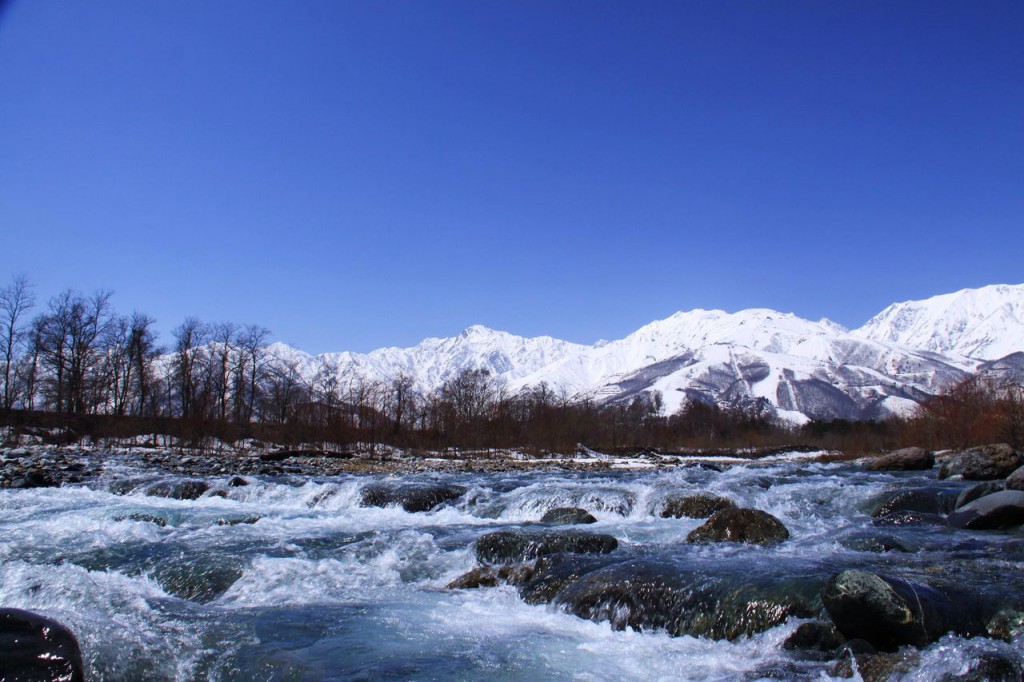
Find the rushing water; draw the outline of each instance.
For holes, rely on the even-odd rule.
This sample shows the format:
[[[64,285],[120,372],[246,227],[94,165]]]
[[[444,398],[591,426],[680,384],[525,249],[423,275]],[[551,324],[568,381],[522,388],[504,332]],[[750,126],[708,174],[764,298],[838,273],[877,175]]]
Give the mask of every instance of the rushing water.
[[[436,679],[555,680],[756,679],[779,667],[812,679],[827,679],[828,663],[798,662],[781,645],[801,621],[794,619],[760,634],[730,642],[614,628],[567,614],[554,605],[527,605],[510,586],[470,590],[444,589],[450,581],[477,565],[472,544],[482,533],[534,523],[548,508],[582,506],[599,519],[585,530],[615,535],[622,555],[677,557],[752,574],[780,564],[912,566],[925,570],[961,556],[995,583],[1020,581],[1024,557],[1020,532],[975,533],[931,526],[883,529],[917,551],[876,553],[848,549],[859,533],[877,532],[867,514],[874,499],[890,487],[935,484],[934,473],[904,474],[867,473],[854,466],[782,462],[770,465],[581,474],[544,472],[400,477],[250,478],[246,487],[227,487],[228,478],[207,479],[214,489],[193,501],[146,496],[140,486],[126,495],[118,482],[172,479],[109,455],[103,478],[84,485],[0,492],[0,605],[36,611],[65,623],[79,638],[89,680],[231,680]],[[773,548],[736,545],[687,545],[684,538],[701,520],[661,518],[657,513],[667,495],[711,491],[775,515],[788,526],[792,539]],[[444,481],[468,488],[454,504],[426,514],[359,506],[363,487],[382,482]],[[919,665],[905,679],[931,680],[959,673],[980,650],[1020,655],[1022,644],[947,636],[923,651]]]

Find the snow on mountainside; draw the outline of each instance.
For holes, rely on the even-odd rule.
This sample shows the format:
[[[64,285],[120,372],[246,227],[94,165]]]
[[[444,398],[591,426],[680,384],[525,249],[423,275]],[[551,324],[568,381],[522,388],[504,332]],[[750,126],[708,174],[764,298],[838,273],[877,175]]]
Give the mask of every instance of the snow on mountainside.
[[[453,338],[428,338],[412,348],[381,348],[366,354],[346,352],[328,353],[315,357],[281,344],[274,344],[271,350],[274,355],[294,363],[304,376],[312,376],[320,362],[336,367],[342,377],[358,376],[367,379],[390,381],[402,375],[412,378],[414,389],[424,393],[434,391],[464,369],[486,369],[493,375],[507,382],[515,380],[584,350],[589,347],[549,337],[526,338],[474,324]]]
[[[699,310],[681,313],[650,324],[623,339],[569,358],[515,382],[514,386],[526,386],[542,380],[603,401],[627,401],[644,392],[660,391],[666,412],[673,412],[687,400],[745,405],[768,404],[790,420],[837,417],[854,419],[906,412],[920,398],[966,376],[972,365],[892,345],[855,338],[827,319],[816,323],[792,315],[764,309],[752,309],[733,313]]]
[[[955,354],[983,360],[996,360],[1012,353],[1024,350],[1024,284],[1018,285],[993,285],[975,289],[967,289],[918,301],[911,301],[893,304],[852,333],[856,336],[871,340],[895,343],[914,348],[946,354]]]
[[[430,338],[411,348],[384,348],[365,354],[343,352],[312,356],[278,343],[270,351],[308,378],[327,368],[344,379],[356,377],[387,382],[401,375],[409,376],[420,393],[430,393],[465,369],[486,369],[512,391],[544,382],[568,395],[608,402],[627,402],[644,393],[660,392],[667,414],[689,400],[766,407],[786,419],[870,418],[906,413],[924,398],[976,371],[1024,372],[1023,354],[999,363],[988,362],[1024,350],[1024,286],[999,285],[892,305],[859,329],[851,332],[826,319],[815,322],[765,308],[728,313],[720,310],[692,310],[650,323],[623,339],[587,346],[545,337],[525,338],[475,325],[452,338]]]

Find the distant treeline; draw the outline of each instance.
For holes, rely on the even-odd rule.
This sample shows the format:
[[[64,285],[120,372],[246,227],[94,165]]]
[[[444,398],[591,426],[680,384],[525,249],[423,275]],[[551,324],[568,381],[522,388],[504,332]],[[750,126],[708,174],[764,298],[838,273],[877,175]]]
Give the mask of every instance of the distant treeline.
[[[466,369],[426,396],[415,391],[412,377],[400,376],[385,383],[343,373],[323,357],[312,374],[268,352],[269,330],[259,325],[208,324],[189,317],[172,332],[173,346],[159,347],[153,319],[145,314],[117,315],[106,291],[87,296],[69,289],[49,300],[42,311],[31,317],[35,304],[29,280],[18,276],[0,291],[0,394],[3,422],[17,430],[48,428],[66,437],[121,437],[161,432],[198,448],[213,437],[228,442],[248,437],[284,445],[314,442],[384,444],[414,450],[515,448],[531,453],[572,452],[581,445],[601,451],[763,448],[797,444],[856,452],[870,452],[913,444],[936,448],[1000,441],[1021,445],[1024,438],[1024,411],[1021,386],[997,385],[983,377],[973,378],[924,403],[913,417],[876,422],[820,421],[796,427],[776,420],[765,402],[733,407],[690,402],[674,414],[662,415],[660,395],[641,394],[625,402],[609,404],[571,398],[543,383],[512,394],[486,370]]]

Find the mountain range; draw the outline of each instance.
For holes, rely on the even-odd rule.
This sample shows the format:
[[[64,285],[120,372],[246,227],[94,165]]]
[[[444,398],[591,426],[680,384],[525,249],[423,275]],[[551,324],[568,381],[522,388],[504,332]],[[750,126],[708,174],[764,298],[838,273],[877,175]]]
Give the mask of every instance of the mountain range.
[[[1024,285],[994,285],[890,305],[858,329],[848,330],[828,320],[813,321],[768,309],[749,309],[733,313],[697,309],[652,322],[620,340],[584,345],[547,337],[526,338],[476,325],[451,338],[429,338],[412,348],[382,348],[366,354],[343,352],[314,356],[280,343],[271,345],[271,353],[309,378],[325,366],[342,377],[389,382],[400,376],[409,376],[416,391],[430,393],[466,369],[486,369],[511,392],[543,383],[567,397],[608,402],[628,402],[642,394],[658,392],[666,414],[693,400],[732,405],[756,404],[795,424],[811,419],[866,419],[909,413],[923,399],[977,372],[998,372],[1024,379]]]

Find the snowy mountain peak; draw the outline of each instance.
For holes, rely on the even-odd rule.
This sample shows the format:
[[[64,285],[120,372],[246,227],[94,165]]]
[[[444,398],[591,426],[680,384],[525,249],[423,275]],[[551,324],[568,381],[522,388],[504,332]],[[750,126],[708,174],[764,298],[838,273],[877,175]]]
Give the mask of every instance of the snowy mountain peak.
[[[978,359],[994,360],[1024,349],[1024,285],[1006,285],[1000,284],[935,296],[924,300],[896,303],[888,307],[851,334],[862,338],[899,344],[933,352],[960,355]]]

